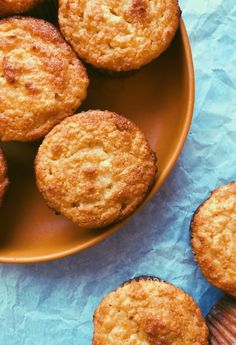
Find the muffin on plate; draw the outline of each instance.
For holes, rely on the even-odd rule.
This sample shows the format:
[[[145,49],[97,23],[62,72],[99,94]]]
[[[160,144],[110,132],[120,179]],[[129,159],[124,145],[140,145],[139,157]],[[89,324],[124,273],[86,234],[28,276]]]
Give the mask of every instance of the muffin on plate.
[[[7,165],[2,151],[0,148],[0,205],[1,207],[2,200],[5,193],[9,184],[9,181],[7,175]]]
[[[176,33],[180,20],[180,11],[177,0],[166,0],[162,1],[146,0],[129,0],[125,1],[113,0],[87,0],[78,2],[77,0],[59,0],[59,22],[60,28],[65,38],[73,47],[80,57],[90,64],[97,68],[110,71],[119,72],[135,70],[157,58],[161,53],[167,49]]]
[[[196,211],[191,224],[191,230],[192,238],[191,242],[193,251],[197,262],[209,283],[231,295],[236,296],[236,182],[233,182],[220,187],[211,193],[211,195]]]
[[[65,41],[57,29],[49,23],[42,20],[27,17],[10,17],[0,21],[0,101],[0,140],[5,141],[27,141],[34,140],[43,136],[56,124],[66,117],[73,114],[86,96],[86,91],[89,83],[85,68],[69,45]]]
[[[208,314],[206,318],[209,330],[210,335],[209,340],[209,345],[231,345],[236,344],[236,299],[226,296],[219,300],[219,301],[212,309]]]
[[[64,120],[54,128],[45,138],[39,149],[36,159],[36,175],[38,187],[47,201],[49,206],[70,219],[79,226],[85,228],[99,228],[118,221],[132,213],[141,202],[152,184],[156,173],[156,158],[141,130],[133,123],[124,117],[108,111],[92,110],[72,116]]]
[[[108,294],[100,303],[94,314],[94,332],[92,345],[177,345],[208,345],[208,330],[203,317],[199,308],[191,297],[182,290],[173,285],[156,278],[141,277],[138,279],[132,279]]]
[[[17,14],[22,13],[28,11],[41,2],[43,1],[41,0],[0,0],[0,16],[4,16],[12,14]]]

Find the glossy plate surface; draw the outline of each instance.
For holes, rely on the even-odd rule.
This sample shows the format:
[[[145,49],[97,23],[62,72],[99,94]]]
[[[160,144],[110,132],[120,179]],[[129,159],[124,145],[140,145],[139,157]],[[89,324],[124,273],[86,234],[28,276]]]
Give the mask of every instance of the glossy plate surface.
[[[157,59],[139,71],[126,77],[118,78],[112,78],[93,71],[89,72],[91,80],[87,99],[80,110],[93,109],[111,110],[121,114],[131,119],[140,126],[146,135],[153,149],[157,152],[159,172],[154,186],[142,205],[147,202],[160,187],[174,165],[180,153],[186,139],[190,127],[194,101],[194,76],[191,53],[188,38],[183,21],[181,21],[180,29],[169,49]],[[34,159],[39,143],[3,143],[2,146],[6,154],[9,166],[9,173],[11,184],[0,210],[0,262],[29,263],[57,259],[83,250],[101,241],[119,229],[129,218],[122,222],[102,230],[86,230],[80,229],[62,216],[55,215],[48,207],[36,188],[33,169]]]

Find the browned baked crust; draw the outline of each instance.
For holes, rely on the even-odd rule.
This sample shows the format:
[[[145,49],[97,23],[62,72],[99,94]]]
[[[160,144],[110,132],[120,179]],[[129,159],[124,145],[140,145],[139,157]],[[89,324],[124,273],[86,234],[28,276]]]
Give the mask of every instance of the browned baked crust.
[[[36,5],[43,1],[44,0],[0,0],[0,16],[3,16],[22,13],[28,11]]]
[[[123,117],[107,111],[91,110],[66,119],[58,125],[47,135],[39,149],[36,159],[36,175],[38,187],[48,202],[49,206],[66,216],[81,227],[90,228],[96,228],[105,226],[121,219],[132,213],[144,197],[153,182],[156,172],[156,159],[154,154],[140,129],[135,124]]]
[[[2,200],[5,193],[9,184],[9,181],[7,175],[7,165],[2,151],[0,148],[0,205],[1,207]]]
[[[84,67],[71,48],[65,41],[57,29],[49,23],[42,20],[26,17],[10,17],[0,21],[0,81],[1,85],[0,92],[0,140],[5,141],[14,140],[25,141],[34,140],[45,135],[53,126],[67,116],[72,115],[80,105],[82,101],[86,96],[86,92],[88,84],[88,78]]]
[[[162,1],[146,0],[130,0],[126,1],[114,0],[87,0],[78,2],[77,0],[59,0],[59,24],[65,38],[73,47],[80,57],[97,68],[117,72],[135,70],[148,63],[161,54],[168,47],[174,36],[179,25],[180,15],[181,14],[177,0],[166,0]]]
[[[218,302],[207,315],[206,319],[209,329],[210,336],[209,339],[209,345],[231,345],[236,344],[236,299],[229,296],[225,296],[218,301]]]
[[[144,277],[144,278],[134,279],[126,283],[107,295],[100,303],[94,314],[94,326],[93,345],[164,345],[208,345],[208,331],[200,310],[192,298],[182,290],[162,280]]]
[[[191,225],[192,238],[191,242],[193,251],[196,259],[204,275],[209,282],[210,283],[218,288],[223,290],[231,295],[236,296],[236,182],[232,182],[232,183],[222,186],[212,192],[210,198],[201,205],[196,212],[193,218]]]

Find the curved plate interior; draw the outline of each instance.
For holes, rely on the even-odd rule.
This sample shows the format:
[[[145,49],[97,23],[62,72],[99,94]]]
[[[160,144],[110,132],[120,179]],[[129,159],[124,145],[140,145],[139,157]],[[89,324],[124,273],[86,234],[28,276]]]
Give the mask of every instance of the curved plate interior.
[[[145,133],[153,149],[157,152],[159,172],[154,186],[146,201],[156,192],[172,168],[182,148],[190,126],[193,106],[194,90],[193,69],[189,44],[183,21],[180,28],[169,49],[157,59],[139,71],[122,78],[112,78],[92,70],[89,71],[91,81],[87,98],[80,110],[93,109],[105,109],[117,112],[131,119],[140,126]],[[3,143],[2,146],[6,154],[9,166],[9,173],[11,184],[0,212],[0,262],[33,262],[44,261],[59,258],[82,250],[102,240],[120,227],[124,222],[114,225],[102,230],[86,230],[78,228],[62,216],[55,215],[48,207],[36,188],[33,167],[34,159],[39,143]]]

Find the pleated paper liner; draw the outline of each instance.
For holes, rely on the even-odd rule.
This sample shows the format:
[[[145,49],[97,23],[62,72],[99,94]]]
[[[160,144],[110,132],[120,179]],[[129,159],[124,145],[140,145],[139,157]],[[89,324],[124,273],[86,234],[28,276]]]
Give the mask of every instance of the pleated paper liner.
[[[210,334],[209,345],[236,345],[236,299],[232,297],[226,296],[219,300],[217,304],[213,307],[206,317],[206,321],[208,325]]]

